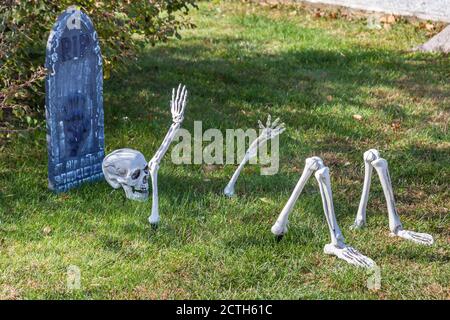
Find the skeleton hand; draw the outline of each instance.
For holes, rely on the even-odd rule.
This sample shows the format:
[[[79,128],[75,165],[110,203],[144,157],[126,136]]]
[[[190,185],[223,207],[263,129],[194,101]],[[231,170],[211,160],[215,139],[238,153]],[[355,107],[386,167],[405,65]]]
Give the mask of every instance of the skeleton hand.
[[[258,138],[260,144],[264,143],[265,142],[270,139],[271,139],[285,131],[285,123],[280,123],[279,125],[280,119],[278,118],[274,121],[271,124],[271,117],[272,116],[268,115],[266,126],[263,125],[261,121],[258,120],[259,128],[262,130],[260,135]]]
[[[257,139],[253,141],[246,153],[246,157],[249,159],[256,156],[257,151],[258,147],[260,147],[266,142],[271,139],[272,139],[280,134],[286,130],[284,123],[279,124],[280,120],[279,118],[272,122],[271,121],[271,117],[269,114],[267,120],[265,127],[259,119],[258,124],[261,132]]]
[[[174,123],[180,123],[183,121],[184,117],[184,111],[186,106],[187,92],[186,87],[179,84],[178,88],[175,96],[175,88],[173,88],[172,93],[172,97],[170,105],[171,105],[171,110],[172,118]]]

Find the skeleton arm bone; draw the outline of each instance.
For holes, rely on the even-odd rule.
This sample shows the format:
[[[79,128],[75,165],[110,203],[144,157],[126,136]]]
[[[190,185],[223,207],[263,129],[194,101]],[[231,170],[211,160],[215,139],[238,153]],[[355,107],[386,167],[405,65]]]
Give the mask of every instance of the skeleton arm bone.
[[[224,194],[229,197],[232,197],[234,194],[234,187],[237,180],[248,159],[247,160],[245,156],[244,158],[241,162],[238,167],[235,171],[232,177],[228,183],[224,190]]]
[[[186,105],[187,95],[187,91],[185,87],[180,84],[175,95],[175,89],[172,90],[171,110],[173,121],[161,145],[149,163],[150,174],[152,182],[152,209],[149,221],[152,225],[156,225],[159,221],[158,197],[157,176],[160,163],[177,133],[178,129],[179,129],[184,118],[184,113]]]
[[[242,170],[247,162],[251,159],[257,155],[258,148],[260,148],[269,140],[280,134],[285,130],[284,123],[279,124],[280,120],[279,117],[271,123],[271,117],[269,114],[267,122],[265,127],[258,119],[260,131],[261,129],[261,134],[251,143],[238,167],[235,171],[232,177],[227,185],[224,190],[224,194],[230,197],[234,195],[234,190],[236,182]]]
[[[234,188],[237,180],[246,163],[257,154],[257,148],[258,146],[262,146],[264,142],[261,141],[260,137],[259,137],[253,141],[249,148],[246,152],[243,158],[238,167],[235,171],[232,177],[227,185],[224,190],[224,194],[229,197],[232,197],[234,194]]]
[[[149,163],[149,168],[153,164],[159,164],[167,151],[176,135],[179,128],[181,127],[181,123],[173,123],[170,127],[162,143],[157,151]]]
[[[159,222],[159,207],[158,194],[157,177],[160,163],[162,159],[167,151],[177,132],[181,125],[181,123],[173,123],[170,128],[165,137],[160,147],[154,156],[149,163],[150,174],[152,182],[152,210],[149,219],[150,224],[155,225]]]

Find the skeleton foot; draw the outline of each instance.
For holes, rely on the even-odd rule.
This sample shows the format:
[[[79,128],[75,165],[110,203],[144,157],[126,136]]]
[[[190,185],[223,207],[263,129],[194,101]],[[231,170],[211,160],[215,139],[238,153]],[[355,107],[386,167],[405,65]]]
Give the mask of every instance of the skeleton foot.
[[[329,230],[331,239],[331,243],[325,246],[324,253],[334,255],[352,264],[364,267],[370,267],[374,265],[374,261],[363,255],[353,248],[346,245],[342,234],[336,220],[333,203],[329,173],[329,169],[325,167],[322,160],[316,157],[306,159],[305,167],[302,174],[293,192],[274,225],[271,228],[272,233],[276,235],[278,242],[287,232],[288,217],[292,210],[294,205],[308,180],[314,171],[319,185],[325,216]]]
[[[370,268],[374,266],[375,262],[370,258],[365,256],[358,251],[352,247],[348,246],[344,246],[343,248],[340,248],[330,243],[330,244],[325,245],[324,250],[324,254],[334,255],[339,258],[353,265],[361,267]]]
[[[431,245],[435,242],[432,236],[426,233],[420,233],[412,231],[406,230],[400,230],[396,232],[398,233],[391,233],[392,236],[396,236],[415,242],[419,244],[427,245]]]
[[[383,190],[384,195],[386,200],[389,220],[389,229],[391,230],[391,234],[420,244],[429,245],[433,244],[434,241],[431,235],[424,233],[419,233],[403,229],[400,219],[396,209],[392,184],[389,173],[387,161],[381,157],[378,151],[374,149],[371,149],[364,153],[365,171],[364,185],[356,219],[353,228],[359,228],[365,225],[366,219],[366,211],[372,173],[373,169],[377,171]]]

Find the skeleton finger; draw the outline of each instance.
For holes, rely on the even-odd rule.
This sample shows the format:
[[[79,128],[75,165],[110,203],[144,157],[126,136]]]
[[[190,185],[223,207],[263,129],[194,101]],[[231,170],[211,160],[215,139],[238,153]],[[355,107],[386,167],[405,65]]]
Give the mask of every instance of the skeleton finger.
[[[188,93],[187,89],[185,89],[185,90],[182,103],[181,110],[181,112],[183,115],[185,110],[186,104]]]
[[[185,85],[183,85],[180,96],[179,101],[178,107],[180,108],[178,110],[180,113],[183,107],[183,101],[185,101],[186,89]]]
[[[258,124],[259,128],[263,130],[264,129],[265,129],[264,125],[263,124],[260,120],[258,120]]]
[[[170,105],[171,107],[171,111],[172,115],[174,113],[175,101],[175,88],[173,88],[172,91],[172,97]]]
[[[179,114],[182,108],[182,103],[184,96],[185,90],[185,86],[182,86],[181,88],[179,97],[177,103],[177,113]],[[181,84],[180,85],[181,87]]]
[[[285,129],[285,125],[286,124],[282,123],[280,124],[276,127],[272,130],[278,130]]]
[[[279,135],[285,131],[287,129],[283,127],[278,129],[273,130],[273,137],[277,135]]]
[[[269,113],[266,124],[266,128],[270,128],[271,120],[271,116]]]
[[[179,86],[178,85],[175,101],[175,106],[176,110],[178,108],[179,100],[181,85],[180,83]]]
[[[273,122],[271,127],[274,128],[277,126],[280,120],[280,118],[276,118]]]
[[[281,125],[280,125],[274,129],[271,130],[271,136],[272,138],[278,135],[279,135],[287,129],[283,126],[285,125],[283,124]]]

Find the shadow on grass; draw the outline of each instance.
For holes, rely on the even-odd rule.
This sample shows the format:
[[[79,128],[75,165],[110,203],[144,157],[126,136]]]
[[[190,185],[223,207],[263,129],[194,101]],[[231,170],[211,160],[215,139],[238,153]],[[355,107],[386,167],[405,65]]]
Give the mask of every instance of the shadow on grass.
[[[239,39],[220,38],[219,45],[233,48],[222,58],[207,55],[212,50],[206,45],[192,45],[182,42],[176,47],[161,47],[153,48],[140,58],[139,68],[132,68],[126,73],[118,75],[109,83],[108,100],[106,107],[106,127],[111,137],[118,138],[126,133],[122,130],[113,130],[120,126],[119,119],[125,115],[153,131],[165,131],[170,121],[170,115],[167,107],[170,90],[179,82],[186,83],[190,91],[190,98],[184,127],[192,132],[194,120],[203,122],[204,130],[211,127],[223,130],[230,128],[255,128],[258,119],[264,119],[268,113],[283,119],[289,129],[304,132],[317,132],[327,137],[323,141],[303,140],[288,134],[282,137],[285,144],[293,146],[282,151],[287,158],[298,156],[303,159],[310,155],[323,153],[328,151],[349,153],[366,151],[360,148],[361,142],[372,147],[394,138],[391,131],[384,131],[368,122],[358,123],[348,116],[348,108],[361,111],[382,111],[386,125],[397,119],[407,119],[415,123],[424,121],[423,115],[407,112],[402,106],[390,101],[382,93],[376,98],[382,101],[381,105],[372,105],[366,101],[371,95],[369,88],[376,86],[394,89],[414,99],[428,98],[437,101],[449,98],[450,93],[435,84],[445,83],[445,57],[402,54],[394,51],[359,48],[346,52],[313,49],[294,51],[273,55],[260,54],[244,55],[231,43]],[[431,132],[432,137],[439,141],[444,138]],[[440,152],[432,148],[431,153]]]
[[[114,101],[123,102],[119,94],[126,87],[133,92],[130,96],[134,101],[127,100],[126,107],[115,105],[110,115],[120,110],[120,114],[131,114],[138,113],[143,104],[137,92],[148,89],[155,93],[156,97],[167,97],[172,87],[179,82],[187,83],[196,102],[201,102],[201,106],[191,106],[191,113],[203,115],[202,120],[210,123],[222,115],[228,116],[215,125],[252,125],[268,111],[273,112],[280,116],[285,116],[285,122],[296,127],[300,124],[306,127],[321,125],[323,129],[330,129],[337,133],[342,131],[356,133],[352,128],[353,121],[341,121],[338,114],[334,114],[334,118],[321,121],[313,114],[308,114],[310,118],[299,117],[298,112],[307,112],[324,103],[328,94],[343,104],[366,108],[370,107],[358,98],[368,86],[379,85],[394,88],[413,97],[439,99],[450,97],[450,93],[437,87],[436,83],[445,81],[444,57],[432,57],[425,59],[420,56],[406,56],[393,51],[356,48],[349,52],[328,51],[312,49],[288,52],[275,55],[256,55],[241,56],[238,50],[227,58],[217,58],[205,57],[208,46],[181,44],[175,48],[167,47],[154,48],[141,58],[139,69],[133,68],[127,73],[119,75],[122,81],[116,76],[113,86],[122,90],[114,90],[111,95]],[[380,109],[389,117],[401,118],[406,116],[399,105],[385,105]],[[259,111],[244,116],[238,111],[247,104],[261,107]],[[280,110],[280,104],[291,104],[295,103],[294,110]],[[159,106],[167,107],[166,103],[152,106],[152,112],[160,112]],[[238,39],[221,39],[222,45],[228,45]],[[366,136],[374,133],[368,130]],[[389,74],[395,71],[396,75]]]

